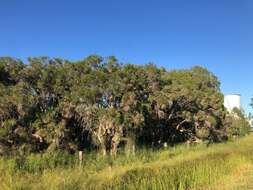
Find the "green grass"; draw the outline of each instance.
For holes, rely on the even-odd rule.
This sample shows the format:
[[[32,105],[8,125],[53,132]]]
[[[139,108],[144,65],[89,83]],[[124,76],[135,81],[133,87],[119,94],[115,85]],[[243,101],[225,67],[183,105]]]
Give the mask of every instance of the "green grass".
[[[142,149],[138,151],[136,155],[126,158],[123,154],[119,154],[116,158],[104,157],[95,153],[86,154],[84,162],[81,168],[76,161],[76,157],[61,153],[37,155],[33,155],[23,158],[0,158],[0,190],[14,189],[25,190],[33,189],[48,190],[67,190],[92,189],[96,190],[105,189],[134,189],[138,190],[155,189],[176,189],[180,190],[193,189],[218,189],[216,190],[225,189],[253,189],[253,136],[246,137],[229,143],[211,145],[207,147],[205,144],[189,147],[185,145],[180,145],[166,149],[153,151],[149,149]]]

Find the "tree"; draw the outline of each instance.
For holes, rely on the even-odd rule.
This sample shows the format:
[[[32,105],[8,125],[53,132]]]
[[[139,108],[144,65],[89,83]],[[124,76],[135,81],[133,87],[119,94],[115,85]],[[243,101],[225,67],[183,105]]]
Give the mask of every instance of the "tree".
[[[245,115],[244,111],[237,108],[234,108],[232,111],[232,113],[228,114],[226,118],[226,122],[228,135],[230,138],[241,137],[239,136],[244,136],[250,133],[251,127],[249,121]]]
[[[183,141],[188,140],[193,141],[201,139],[218,140],[216,132],[222,129],[222,122],[225,112],[223,105],[223,96],[219,90],[219,82],[215,76],[207,70],[200,67],[193,67],[192,69],[188,70],[173,71],[164,75],[165,84],[162,90],[156,92],[151,98],[153,111],[156,116],[157,125],[163,128],[163,134],[167,134],[167,137],[163,137],[162,141]]]
[[[127,155],[134,154],[137,145],[143,144],[158,147],[165,142],[172,143],[191,141],[220,141],[226,138],[227,133],[232,134],[231,129],[234,124],[228,121],[223,103],[223,96],[220,90],[220,83],[215,75],[204,68],[196,66],[190,69],[167,71],[163,68],[158,68],[152,63],[145,65],[121,64],[114,55],[104,58],[97,55],[91,55],[82,60],[73,62],[57,58],[41,57],[30,57],[26,64],[17,59],[6,57],[0,58],[0,152],[7,149],[9,153],[19,151],[28,153],[32,152],[66,150],[72,153],[78,150],[100,148],[103,155],[109,154],[116,155],[119,146],[124,144]],[[245,135],[247,130],[244,120],[240,118],[240,134]]]

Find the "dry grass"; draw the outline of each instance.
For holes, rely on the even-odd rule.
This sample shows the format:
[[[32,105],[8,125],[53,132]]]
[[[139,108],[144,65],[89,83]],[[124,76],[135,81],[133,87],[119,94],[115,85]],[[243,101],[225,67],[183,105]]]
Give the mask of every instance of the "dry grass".
[[[33,155],[19,163],[13,158],[6,159],[1,157],[0,162],[0,190],[11,190],[15,189],[20,190],[38,189],[43,190],[54,190],[109,189],[136,189],[140,190],[153,189],[198,190],[202,189],[205,190],[209,189],[218,190],[242,190],[253,189],[253,136],[249,136],[242,139],[223,144],[216,144],[208,147],[205,145],[200,145],[188,148],[184,145],[182,145],[164,150],[156,151],[143,149],[138,152],[136,156],[127,158],[122,154],[113,159],[109,158],[104,158],[96,154],[92,154],[86,155],[86,160],[82,168],[75,164],[74,158],[64,157],[59,158],[60,155],[54,157]]]

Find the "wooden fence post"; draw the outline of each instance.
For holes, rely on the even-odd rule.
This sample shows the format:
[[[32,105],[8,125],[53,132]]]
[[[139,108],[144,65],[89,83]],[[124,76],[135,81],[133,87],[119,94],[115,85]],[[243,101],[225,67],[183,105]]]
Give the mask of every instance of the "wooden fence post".
[[[79,151],[79,156],[78,154],[79,162],[79,166],[81,167],[82,166],[83,156],[83,151]]]

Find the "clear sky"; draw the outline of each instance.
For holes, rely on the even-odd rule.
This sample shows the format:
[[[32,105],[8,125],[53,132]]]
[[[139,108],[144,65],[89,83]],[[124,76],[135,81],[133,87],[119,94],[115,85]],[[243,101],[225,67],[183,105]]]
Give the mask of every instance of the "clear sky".
[[[29,56],[40,56],[45,55],[53,57],[60,57],[72,60],[82,59],[88,55],[96,53],[103,56],[114,55],[121,61],[141,64],[149,62],[153,62],[168,69],[188,68],[194,65],[202,65],[218,76],[222,84],[222,92],[227,93],[241,93],[244,110],[248,112],[253,110],[249,105],[250,99],[253,95],[253,62],[253,0],[88,0],[0,0],[0,56],[13,56],[24,60]]]

